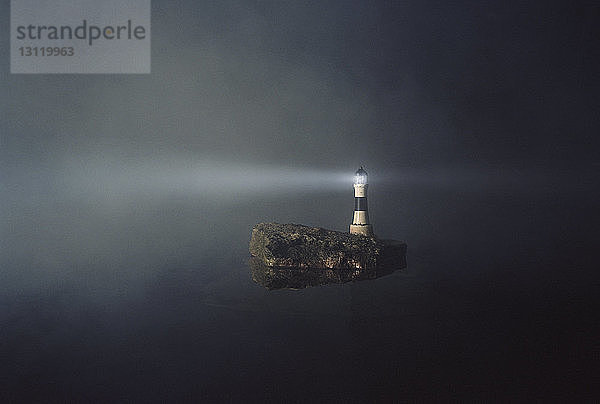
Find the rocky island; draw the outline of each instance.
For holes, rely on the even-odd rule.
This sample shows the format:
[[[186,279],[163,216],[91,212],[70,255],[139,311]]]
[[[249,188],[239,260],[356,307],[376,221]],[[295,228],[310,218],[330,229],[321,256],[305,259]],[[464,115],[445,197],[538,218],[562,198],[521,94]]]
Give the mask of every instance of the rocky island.
[[[384,240],[371,236],[347,233],[295,224],[260,223],[253,227],[249,248],[252,258],[250,262],[254,280],[268,288],[289,287],[297,288],[332,282],[341,283],[356,280],[375,278],[406,266],[406,244],[392,240]]]

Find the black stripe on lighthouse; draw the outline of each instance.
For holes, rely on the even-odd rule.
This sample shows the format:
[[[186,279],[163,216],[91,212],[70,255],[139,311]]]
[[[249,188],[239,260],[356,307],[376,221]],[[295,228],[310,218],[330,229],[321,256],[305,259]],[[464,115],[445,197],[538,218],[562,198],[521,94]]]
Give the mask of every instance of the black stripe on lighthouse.
[[[355,211],[367,211],[367,198],[365,197],[355,197]]]

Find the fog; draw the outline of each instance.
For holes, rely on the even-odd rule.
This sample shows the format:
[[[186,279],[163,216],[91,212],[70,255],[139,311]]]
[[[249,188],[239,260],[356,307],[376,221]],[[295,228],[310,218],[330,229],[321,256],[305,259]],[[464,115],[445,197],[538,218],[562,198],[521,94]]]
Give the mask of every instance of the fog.
[[[173,1],[152,0],[152,73],[148,75],[10,75],[9,62],[0,64],[0,303],[13,363],[24,363],[8,380],[17,398],[43,397],[56,386],[79,386],[79,400],[114,401],[115,397],[95,387],[98,376],[92,365],[82,379],[69,373],[69,363],[85,363],[98,352],[109,352],[98,366],[113,387],[125,380],[131,397],[156,399],[146,387],[168,378],[180,389],[164,399],[182,398],[200,373],[209,398],[220,397],[232,374],[259,398],[259,380],[286,376],[287,366],[335,334],[353,335],[340,362],[334,346],[322,352],[325,373],[346,375],[349,382],[367,377],[356,363],[371,363],[371,383],[389,375],[388,392],[409,379],[424,392],[431,380],[454,380],[454,387],[480,372],[483,391],[503,390],[517,374],[527,379],[541,369],[566,385],[556,362],[578,374],[586,349],[571,354],[552,351],[554,346],[592,346],[588,338],[562,331],[590,328],[588,298],[594,294],[592,253],[598,233],[592,218],[598,202],[597,170],[599,7],[590,3],[423,2]],[[249,278],[248,243],[252,226],[261,221],[291,222],[346,231],[352,216],[352,175],[360,165],[369,173],[369,212],[377,236],[407,241],[408,270],[369,284],[308,290],[294,294],[262,292]],[[424,372],[397,379],[389,369],[388,360],[403,360]],[[129,379],[138,365],[126,360],[135,351],[150,373]],[[144,356],[137,344],[146,334],[159,359]],[[365,338],[378,356],[354,356]],[[9,61],[9,37],[0,37],[0,58]],[[152,360],[177,363],[184,374],[158,366]],[[462,353],[475,364],[469,374],[461,373]],[[44,342],[35,354],[25,354],[38,334]],[[162,333],[174,323],[181,325],[176,338]],[[43,370],[34,389],[26,388],[38,368]],[[86,342],[80,352],[69,349],[76,337]],[[0,15],[9,20],[9,1],[0,4]],[[546,361],[521,363],[532,352]],[[187,354],[200,334],[204,345]],[[244,399],[244,388],[234,389],[231,397]],[[300,348],[277,345],[280,337]],[[299,369],[320,368],[298,360]],[[297,380],[296,392],[306,392],[301,378]],[[241,358],[222,362],[232,351]],[[365,394],[363,402],[383,397]],[[64,389],[55,396],[71,399]],[[529,335],[523,343],[513,335]],[[389,343],[378,348],[382,335]]]
[[[350,177],[361,164],[371,173],[372,215],[384,219],[399,207],[411,214],[406,198],[430,190],[531,195],[587,193],[596,164],[592,144],[597,114],[590,114],[599,93],[593,75],[598,48],[591,46],[597,29],[591,18],[599,12],[596,7],[549,4],[543,10],[533,5],[512,8],[490,3],[456,5],[415,3],[389,4],[373,3],[219,2],[218,6],[199,2],[152,2],[152,75],[10,75],[6,63],[0,72],[0,186],[3,280],[22,279],[28,285],[65,278],[78,271],[112,271],[171,252],[175,247],[222,243],[239,223],[246,232],[258,220],[295,221],[344,230],[349,213]],[[8,36],[3,37],[0,53],[7,60]],[[241,250],[247,234],[235,231]],[[110,251],[129,250],[127,260]],[[405,227],[386,235],[401,238]],[[0,13],[8,18],[8,4],[3,4]],[[2,282],[6,294],[13,281]],[[427,200],[411,202],[416,206],[429,204]]]

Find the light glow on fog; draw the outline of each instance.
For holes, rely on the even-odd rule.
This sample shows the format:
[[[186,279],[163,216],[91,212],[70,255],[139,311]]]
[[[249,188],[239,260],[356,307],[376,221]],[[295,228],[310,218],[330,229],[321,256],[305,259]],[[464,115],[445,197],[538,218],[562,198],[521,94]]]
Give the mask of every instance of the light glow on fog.
[[[286,167],[278,167],[271,165],[255,165],[207,160],[185,162],[180,159],[176,161],[142,162],[108,164],[104,161],[100,162],[87,161],[83,163],[72,163],[65,166],[62,176],[66,178],[71,188],[89,192],[107,194],[166,193],[178,193],[210,195],[269,193],[283,193],[351,190],[352,178],[352,171],[345,172],[321,169]]]
[[[333,168],[281,166],[273,164],[257,164],[219,160],[207,158],[187,159],[179,157],[171,159],[137,159],[133,160],[98,158],[82,158],[66,161],[58,168],[22,170],[17,174],[0,182],[0,198],[18,203],[24,201],[42,203],[48,199],[76,199],[91,200],[98,203],[152,197],[185,196],[223,201],[237,200],[241,197],[294,195],[323,192],[352,193],[355,168],[350,166]],[[508,172],[504,170],[478,170],[462,168],[409,168],[390,170],[380,167],[369,167],[369,180],[374,191],[384,193],[400,188],[407,192],[415,188],[495,191],[504,190],[508,192],[537,192],[543,189],[552,189],[555,182],[564,180],[565,173],[554,173],[550,177],[546,171],[527,170]]]

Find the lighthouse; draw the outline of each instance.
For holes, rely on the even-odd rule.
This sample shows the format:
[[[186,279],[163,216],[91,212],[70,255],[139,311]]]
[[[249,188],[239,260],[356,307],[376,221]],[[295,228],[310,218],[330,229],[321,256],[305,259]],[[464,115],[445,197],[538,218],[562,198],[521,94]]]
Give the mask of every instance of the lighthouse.
[[[368,176],[362,166],[355,172],[353,188],[354,188],[355,205],[353,219],[350,229],[350,234],[357,234],[369,236],[373,236],[372,226],[369,221],[367,202]]]

